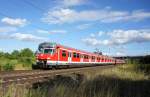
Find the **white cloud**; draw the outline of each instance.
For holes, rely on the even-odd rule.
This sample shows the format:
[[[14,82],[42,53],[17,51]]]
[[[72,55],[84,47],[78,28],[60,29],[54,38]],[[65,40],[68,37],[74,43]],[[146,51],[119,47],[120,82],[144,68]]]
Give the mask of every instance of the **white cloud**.
[[[142,20],[144,18],[150,18],[150,12],[146,12],[143,10],[136,10],[131,13],[133,14],[125,19],[127,19],[132,18],[130,19]]]
[[[64,30],[52,30],[48,33],[52,33],[53,35],[53,33],[58,34],[64,34],[68,32]]]
[[[86,44],[95,46],[100,45],[108,45],[106,46],[111,45],[120,45],[132,43],[139,43],[146,42],[150,42],[150,29],[143,29],[139,30],[114,30],[111,32],[104,32],[109,34],[104,34],[110,38],[102,40],[95,37],[90,37],[83,39],[83,42],[87,43]]]
[[[145,19],[150,18],[150,12],[147,12],[143,10],[135,10],[131,12],[127,12],[126,15],[122,16],[117,16],[117,13],[115,13],[114,12],[114,17],[108,18],[103,19],[102,22],[107,23],[115,22],[120,21],[139,21]],[[116,17],[115,15],[116,14]]]
[[[101,31],[100,31],[96,33],[91,33],[90,36],[90,38],[96,38],[96,36],[101,37],[103,35],[104,35],[105,32]]]
[[[40,41],[38,42],[44,41],[48,41],[48,39],[44,37],[41,37],[30,34],[16,33],[12,33],[14,34],[8,34],[2,35],[1,34],[0,39],[13,39],[23,41],[27,41],[36,42]]]
[[[49,11],[48,14],[47,12],[44,18],[42,18],[43,21],[47,23],[53,24],[64,23],[68,21],[68,22],[72,22],[75,21],[71,18],[74,18],[75,13],[76,14],[73,10],[67,9],[63,9],[59,10]]]
[[[88,27],[92,26],[92,24],[80,24],[82,25],[78,25],[77,28],[78,29],[82,30],[85,29],[90,28]]]
[[[93,37],[89,37],[89,38],[82,39],[83,41],[84,42],[89,45],[95,46],[102,45],[110,45],[111,43],[111,41],[107,40],[99,40],[94,37],[93,39]]]
[[[84,1],[88,1],[86,0],[60,0],[62,1],[59,0],[58,3],[66,7],[74,6],[81,5],[87,3]]]
[[[109,9],[103,8],[105,9],[97,10],[87,10],[77,11],[72,9],[66,8],[58,8],[60,9],[49,10],[42,19],[45,22],[50,24],[54,24],[71,23],[83,21],[99,21],[105,23],[117,22],[122,21],[137,21],[142,20],[148,18],[150,18],[150,12],[147,12],[143,10],[136,10],[131,12],[125,11],[121,11]]]
[[[46,34],[50,32],[46,30],[45,30],[38,29],[37,32],[39,33]]]
[[[3,52],[4,51],[1,47],[0,50],[0,52]]]
[[[103,55],[106,55],[114,57],[125,56],[127,56],[127,54],[123,52],[103,52]]]
[[[123,44],[135,42],[140,43],[138,42],[143,42],[150,41],[150,30],[114,30],[114,31],[110,33],[110,37],[111,36],[113,40],[113,44]]]
[[[10,38],[23,41],[47,41],[47,39],[42,37],[35,36],[31,34],[25,34],[19,33],[15,33],[11,35],[10,34]]]
[[[37,30],[38,33],[49,34],[64,34],[68,32],[64,30],[53,30],[47,31],[49,30],[42,30],[41,29]]]
[[[13,27],[5,26],[4,27],[0,27],[0,33],[2,33],[13,32],[17,31],[17,28]]]
[[[116,52],[115,56],[126,56],[126,53],[122,52]]]
[[[0,21],[8,25],[13,26],[17,26],[21,27],[26,25],[27,24],[27,20],[25,19],[17,18],[15,19],[6,17],[4,18]]]
[[[103,31],[99,31],[98,34],[98,36],[101,36],[105,33]]]
[[[91,32],[90,37],[94,37],[93,38],[96,36],[94,35],[96,34],[92,33]]]

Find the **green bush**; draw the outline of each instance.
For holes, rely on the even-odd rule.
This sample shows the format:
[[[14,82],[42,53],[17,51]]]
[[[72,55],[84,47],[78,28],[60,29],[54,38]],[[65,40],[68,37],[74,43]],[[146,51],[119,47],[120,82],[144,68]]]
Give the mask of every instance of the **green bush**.
[[[20,64],[24,65],[22,66],[25,67],[31,67],[32,65],[35,61],[33,57],[22,57],[18,59]]]
[[[9,63],[12,63],[10,64],[14,65],[18,64],[18,60],[16,59],[12,60],[10,60]]]
[[[5,52],[0,52],[0,70],[12,70],[14,69],[16,65],[23,65],[25,67],[31,67],[32,65],[33,62],[34,64],[35,60],[34,52],[28,48],[25,48],[21,50],[15,50],[11,53]]]
[[[3,70],[7,71],[14,70],[14,65],[9,63],[7,63],[7,64],[3,66]]]

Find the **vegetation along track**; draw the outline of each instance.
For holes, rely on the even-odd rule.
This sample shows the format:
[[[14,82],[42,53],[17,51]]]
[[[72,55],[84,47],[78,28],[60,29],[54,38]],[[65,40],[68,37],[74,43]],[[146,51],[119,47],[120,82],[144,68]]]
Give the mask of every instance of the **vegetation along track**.
[[[51,70],[28,70],[16,71],[4,72],[0,72],[1,86],[3,87],[7,87],[11,84],[13,83],[14,84],[22,85],[26,83],[29,84],[42,81],[46,80],[51,77],[53,77],[57,75],[65,75],[75,73],[80,73],[86,71],[92,70],[96,70],[98,68],[104,69],[114,67],[113,65],[110,65],[106,66],[96,66],[92,67],[76,68],[65,69]]]

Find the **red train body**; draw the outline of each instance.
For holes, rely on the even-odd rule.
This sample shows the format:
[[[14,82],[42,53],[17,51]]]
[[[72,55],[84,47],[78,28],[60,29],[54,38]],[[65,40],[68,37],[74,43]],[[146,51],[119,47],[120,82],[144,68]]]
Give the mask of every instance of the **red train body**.
[[[83,51],[68,47],[54,43],[41,43],[39,46],[38,51],[36,53],[36,66],[37,66],[41,68],[48,68],[64,66],[69,67],[86,66],[100,65],[117,64],[122,64],[126,62],[123,60],[113,58],[108,56],[100,55],[93,53]]]

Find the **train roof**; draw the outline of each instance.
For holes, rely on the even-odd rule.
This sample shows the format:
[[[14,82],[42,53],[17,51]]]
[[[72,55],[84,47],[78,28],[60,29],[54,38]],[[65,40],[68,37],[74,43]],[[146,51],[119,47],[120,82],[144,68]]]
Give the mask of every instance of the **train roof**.
[[[42,42],[44,43],[40,43],[38,49],[41,50],[43,48],[52,48],[56,46],[58,44],[51,42]]]
[[[85,54],[90,55],[95,55],[100,56],[100,55],[89,52],[82,50],[77,49],[70,47],[69,47],[62,45],[58,44],[58,46],[64,48],[74,51]]]

